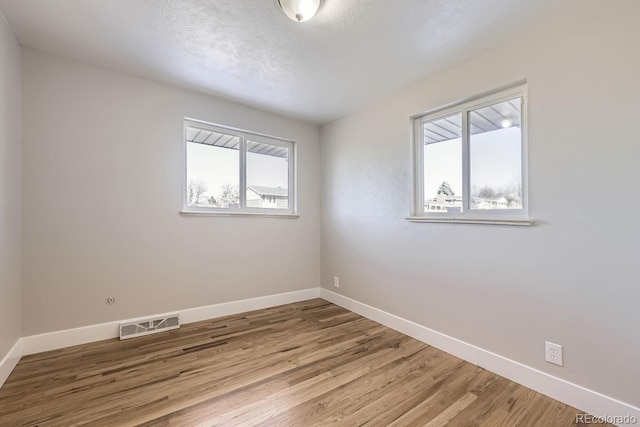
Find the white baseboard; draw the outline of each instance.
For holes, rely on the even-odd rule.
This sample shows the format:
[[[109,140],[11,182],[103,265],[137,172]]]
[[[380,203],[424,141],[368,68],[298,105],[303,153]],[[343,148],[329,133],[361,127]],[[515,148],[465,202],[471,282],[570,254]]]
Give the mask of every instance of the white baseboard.
[[[592,415],[600,417],[622,416],[627,415],[634,418],[640,422],[640,408],[559,378],[465,342],[355,300],[323,288],[320,291],[320,297],[324,299],[402,333],[497,374]]]
[[[182,324],[186,324],[220,317],[302,301],[319,297],[320,293],[319,287],[302,290],[260,297],[194,308],[178,311],[153,315],[132,319],[127,319],[100,324],[24,337],[20,339],[22,354],[27,355],[118,337],[120,324],[133,322],[154,317],[164,317],[178,314]]]
[[[2,386],[9,376],[19,361],[23,354],[22,351],[21,339],[19,339],[9,351],[2,359],[0,362],[0,388]]]
[[[302,301],[319,297],[449,353],[548,396],[596,416],[607,416],[628,415],[640,421],[640,408],[559,378],[431,329],[323,288],[313,288],[303,290],[201,307],[144,317],[159,317],[178,314],[184,324]],[[119,325],[143,318],[124,320],[25,337],[21,338],[0,362],[0,388],[6,380],[22,356],[112,338],[119,337]]]

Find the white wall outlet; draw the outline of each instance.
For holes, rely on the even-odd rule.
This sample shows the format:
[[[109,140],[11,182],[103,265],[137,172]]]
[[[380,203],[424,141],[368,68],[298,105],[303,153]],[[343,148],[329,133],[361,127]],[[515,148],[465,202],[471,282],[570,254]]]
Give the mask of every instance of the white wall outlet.
[[[116,303],[116,301],[115,297],[107,297],[105,300],[105,304],[108,305],[112,305]]]
[[[547,362],[561,366],[563,366],[563,350],[561,345],[545,341],[545,358]]]
[[[339,277],[333,277],[333,286],[336,288],[340,288]]]

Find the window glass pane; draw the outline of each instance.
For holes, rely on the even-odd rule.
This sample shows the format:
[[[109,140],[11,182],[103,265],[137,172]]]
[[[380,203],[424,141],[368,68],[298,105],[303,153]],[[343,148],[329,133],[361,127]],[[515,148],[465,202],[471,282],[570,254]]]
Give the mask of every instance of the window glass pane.
[[[288,189],[289,177],[289,148],[248,140],[247,145],[247,179],[246,204],[248,208],[289,209],[289,193]]]
[[[470,169],[471,209],[522,209],[521,150],[521,98],[516,98],[471,111],[469,112],[470,138]]]
[[[441,212],[460,212],[462,207],[462,149],[461,138],[462,134],[461,119],[461,113],[429,122],[423,124],[424,148],[424,212],[434,213]]]
[[[187,129],[187,206],[222,208],[239,208],[239,166],[240,158],[239,154],[240,138],[235,136],[190,126]]]

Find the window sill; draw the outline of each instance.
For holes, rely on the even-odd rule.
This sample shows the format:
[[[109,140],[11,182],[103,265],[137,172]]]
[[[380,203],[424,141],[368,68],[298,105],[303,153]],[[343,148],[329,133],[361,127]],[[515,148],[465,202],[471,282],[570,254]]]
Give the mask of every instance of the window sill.
[[[493,219],[485,218],[455,218],[449,217],[445,218],[423,217],[418,217],[413,216],[405,218],[411,222],[443,223],[475,224],[500,225],[525,226],[530,226],[535,224],[535,219],[520,219],[506,218],[502,219],[492,218]]]
[[[247,217],[272,218],[293,219],[297,219],[301,215],[295,214],[262,213],[244,212],[224,212],[202,211],[198,211],[182,210],[179,214],[186,216],[207,216],[230,217]]]

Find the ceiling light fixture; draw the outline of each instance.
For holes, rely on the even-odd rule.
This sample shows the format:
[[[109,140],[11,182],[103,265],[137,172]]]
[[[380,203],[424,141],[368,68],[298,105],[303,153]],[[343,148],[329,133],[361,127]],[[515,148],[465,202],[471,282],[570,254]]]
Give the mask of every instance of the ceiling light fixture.
[[[316,13],[320,7],[322,0],[277,0],[279,6],[286,15],[291,19],[297,22],[302,22],[310,20]]]

